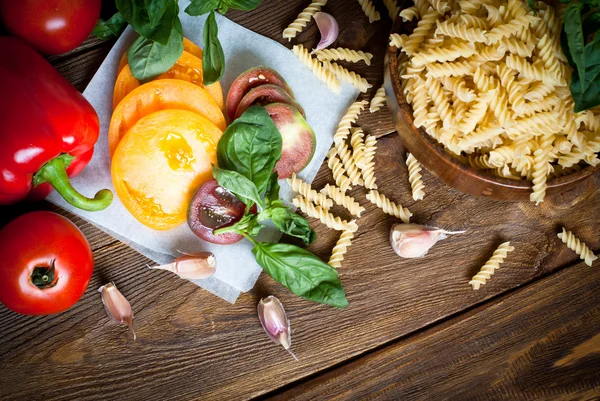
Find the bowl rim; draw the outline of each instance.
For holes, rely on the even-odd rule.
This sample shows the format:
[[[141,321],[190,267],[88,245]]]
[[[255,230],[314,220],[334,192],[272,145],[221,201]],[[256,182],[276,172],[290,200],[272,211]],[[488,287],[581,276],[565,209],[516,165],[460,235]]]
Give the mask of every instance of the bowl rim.
[[[442,158],[447,162],[460,169],[465,173],[475,177],[479,180],[500,185],[507,188],[532,189],[533,183],[528,180],[515,180],[496,176],[484,170],[479,170],[468,164],[461,162],[454,157],[448,154],[444,146],[433,138],[421,127],[418,128],[414,126],[414,117],[412,107],[404,96],[401,85],[402,81],[398,71],[398,54],[400,50],[395,46],[388,44],[386,56],[385,71],[385,75],[389,75],[391,81],[389,86],[399,109],[401,113],[392,113],[395,119],[396,114],[401,114],[403,119],[410,127],[411,134],[418,135],[428,143],[431,149],[438,157]],[[567,175],[548,179],[546,183],[548,189],[563,186],[575,182],[584,180],[598,171],[600,171],[600,164],[596,166],[588,165],[579,170]],[[395,20],[392,27],[391,33],[397,33],[402,32],[402,27],[403,23],[402,18],[398,15]],[[404,2],[400,9],[408,7],[410,2]]]

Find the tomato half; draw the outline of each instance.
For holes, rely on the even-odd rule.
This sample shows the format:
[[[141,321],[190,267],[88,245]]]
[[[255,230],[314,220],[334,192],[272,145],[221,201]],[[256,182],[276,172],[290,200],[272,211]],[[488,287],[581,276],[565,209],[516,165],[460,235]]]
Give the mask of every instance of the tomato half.
[[[17,218],[0,230],[0,277],[0,302],[10,309],[18,313],[30,315],[43,315],[61,312],[73,306],[85,292],[92,274],[94,262],[91,248],[83,233],[67,218],[52,212],[40,211],[26,214]]]
[[[5,26],[9,31],[18,36],[42,53],[47,54],[59,54],[67,52],[79,46],[91,33],[100,15],[102,0],[0,0],[1,16]]]

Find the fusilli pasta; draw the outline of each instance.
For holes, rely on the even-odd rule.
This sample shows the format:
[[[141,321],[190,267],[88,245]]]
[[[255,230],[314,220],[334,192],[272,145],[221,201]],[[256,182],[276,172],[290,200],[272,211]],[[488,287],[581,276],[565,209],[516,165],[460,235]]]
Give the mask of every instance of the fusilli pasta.
[[[322,208],[326,210],[330,209],[333,205],[333,201],[327,198],[324,194],[320,193],[313,189],[309,184],[297,177],[295,173],[292,173],[292,177],[286,180],[291,187],[293,191],[305,197],[309,201],[321,206]]]
[[[338,268],[340,267],[348,248],[351,246],[351,242],[354,236],[353,231],[348,230],[344,230],[341,234],[332,251],[332,253],[328,262],[329,265],[334,268]]]
[[[360,4],[363,11],[368,18],[370,23],[380,20],[380,15],[378,11],[376,11],[374,6],[371,0],[358,0],[359,4]]]
[[[504,261],[508,253],[514,250],[514,246],[510,246],[510,242],[504,242],[494,251],[493,255],[485,264],[481,269],[472,279],[469,283],[473,288],[474,290],[478,290],[480,286],[485,284],[491,277]]]
[[[328,166],[332,172],[332,174],[337,186],[344,192],[351,188],[351,181],[347,176],[345,170],[341,161],[337,156],[336,149],[332,148],[329,152],[328,157]]]
[[[327,0],[313,0],[311,4],[304,9],[298,16],[296,20],[289,25],[283,32],[283,38],[287,38],[289,42],[293,38],[299,33],[303,30],[313,17],[316,12],[320,11],[323,6],[327,3]]]
[[[365,208],[360,205],[355,199],[347,195],[338,187],[326,184],[321,191],[321,195],[322,194],[326,195],[333,200],[336,204],[345,208],[353,215],[360,217]]]
[[[343,220],[339,217],[332,214],[319,206],[315,206],[312,202],[307,201],[302,195],[298,195],[292,201],[295,206],[301,209],[301,211],[310,217],[318,219],[322,222],[321,223],[332,229],[340,231],[347,231],[357,232],[358,226],[354,220],[350,221]]]
[[[405,223],[409,223],[410,218],[412,214],[408,209],[401,206],[395,203],[388,199],[385,195],[381,194],[376,190],[371,190],[366,196],[367,200],[374,204],[384,212],[391,215],[401,219]]]
[[[408,170],[408,178],[411,186],[413,199],[415,200],[422,200],[425,194],[424,191],[424,186],[420,172],[422,168],[420,164],[414,156],[410,152],[407,155],[406,163]]]
[[[361,77],[360,75],[348,70],[335,62],[323,61],[322,63],[325,69],[332,72],[337,78],[343,82],[349,83],[364,93],[370,88],[372,87],[367,80]]]
[[[340,82],[333,74],[333,73],[325,69],[321,63],[317,60],[313,59],[307,50],[301,45],[295,45],[292,49],[293,53],[300,59],[302,63],[312,71],[314,75],[326,84],[328,88],[335,93],[339,94],[341,89]]]
[[[580,259],[584,261],[588,266],[592,266],[593,262],[598,258],[590,249],[588,246],[579,239],[570,231],[567,231],[563,226],[562,233],[557,234],[558,238],[562,240],[562,242],[566,244],[569,249],[573,250],[576,254],[580,256]]]
[[[356,122],[360,113],[368,103],[365,99],[360,101],[356,101],[352,103],[340,121],[337,129],[333,139],[336,144],[343,141],[347,138],[351,128],[352,124]]]
[[[383,85],[377,90],[377,91],[373,98],[371,99],[369,111],[372,113],[377,111],[381,109],[381,108],[385,103],[386,100],[385,95],[385,89]]]
[[[366,52],[339,47],[334,49],[324,49],[316,51],[315,54],[319,61],[346,61],[356,63],[360,61],[364,61],[366,65],[370,65],[373,54]]]

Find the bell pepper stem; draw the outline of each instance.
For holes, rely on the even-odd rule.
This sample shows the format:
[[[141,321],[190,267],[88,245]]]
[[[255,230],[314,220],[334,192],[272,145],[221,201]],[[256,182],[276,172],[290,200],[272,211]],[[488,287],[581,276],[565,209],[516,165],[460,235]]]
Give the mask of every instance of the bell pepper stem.
[[[113,197],[112,191],[104,189],[97,192],[93,198],[88,198],[82,195],[74,189],[70,183],[69,178],[66,172],[65,158],[60,156],[46,163],[36,174],[34,178],[34,186],[47,181],[69,204],[86,211],[97,211],[105,209],[111,204]]]

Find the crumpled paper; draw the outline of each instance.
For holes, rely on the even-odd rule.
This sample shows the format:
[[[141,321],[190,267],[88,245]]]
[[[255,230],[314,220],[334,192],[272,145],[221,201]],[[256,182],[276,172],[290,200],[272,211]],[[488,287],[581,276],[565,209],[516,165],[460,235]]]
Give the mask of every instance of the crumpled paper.
[[[116,195],[112,205],[102,212],[86,212],[75,208],[67,203],[54,191],[48,200],[85,219],[159,264],[169,263],[175,257],[185,253],[205,251],[212,252],[217,260],[217,271],[213,277],[201,280],[192,280],[196,284],[233,304],[241,292],[246,292],[253,287],[262,270],[251,253],[252,244],[245,240],[227,246],[211,244],[198,239],[185,224],[169,231],[157,231],[142,225],[129,214],[117,197],[111,180],[107,135],[112,112],[112,96],[119,60],[137,35],[129,26],[116,43],[98,70],[83,94],[94,107],[98,114],[101,130],[93,159],[81,174],[72,179],[73,186],[86,196],[93,196],[98,189],[110,188]],[[217,14],[220,41],[223,47],[226,60],[226,68],[221,83],[225,95],[235,77],[249,68],[260,65],[266,65],[278,71],[286,80],[294,91],[297,100],[305,110],[308,122],[312,127],[317,137],[317,147],[314,157],[309,165],[299,176],[310,183],[314,179],[331,145],[333,136],[339,121],[349,106],[358,97],[358,90],[343,83],[341,94],[334,94],[302,64],[290,50],[276,42],[253,32]],[[202,33],[206,16],[192,17],[182,12],[190,1],[180,1],[181,12],[180,17],[185,36],[203,48]],[[272,227],[266,227],[261,233],[259,240],[273,242],[279,241],[280,233]],[[287,183],[281,181],[281,198],[290,203],[294,195]]]

